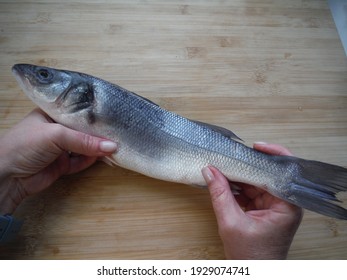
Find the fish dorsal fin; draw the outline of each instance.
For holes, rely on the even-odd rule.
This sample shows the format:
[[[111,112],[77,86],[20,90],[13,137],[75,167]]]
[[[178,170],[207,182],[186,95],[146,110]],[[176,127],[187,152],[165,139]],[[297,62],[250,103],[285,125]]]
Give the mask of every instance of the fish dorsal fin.
[[[234,140],[244,142],[244,141],[231,131],[223,127],[217,126],[218,125],[213,125],[208,123],[200,122],[202,121],[190,120],[193,122],[201,126],[204,126],[212,130],[221,134],[226,137],[230,138]]]
[[[230,138],[234,140],[244,142],[244,141],[231,131],[223,127],[206,123],[199,121],[193,120],[189,120],[201,126],[207,127],[208,128],[216,132],[221,134],[226,137]],[[146,101],[155,106],[160,107],[159,105],[148,99],[133,92],[128,92],[131,94],[141,99]]]
[[[158,106],[156,107],[160,107],[160,106],[149,99],[148,99],[133,92],[128,92],[131,94],[135,96],[140,99],[147,101],[147,102],[152,104],[153,105]]]

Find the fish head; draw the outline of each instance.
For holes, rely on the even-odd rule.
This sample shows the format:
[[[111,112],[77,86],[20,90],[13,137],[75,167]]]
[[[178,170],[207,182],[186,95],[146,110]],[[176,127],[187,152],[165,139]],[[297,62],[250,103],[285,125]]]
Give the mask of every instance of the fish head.
[[[52,118],[57,122],[72,126],[68,123],[72,121],[71,114],[86,114],[86,109],[91,108],[94,100],[93,86],[88,78],[76,72],[55,69],[47,67],[38,66],[27,64],[17,64],[13,66],[12,71],[22,89],[28,97]]]
[[[46,67],[37,66],[28,64],[17,64],[13,66],[12,71],[19,84],[25,93],[36,103],[40,103],[39,106],[43,103],[52,103],[56,101],[58,97],[68,89],[71,83],[72,78],[69,74],[62,71]]]

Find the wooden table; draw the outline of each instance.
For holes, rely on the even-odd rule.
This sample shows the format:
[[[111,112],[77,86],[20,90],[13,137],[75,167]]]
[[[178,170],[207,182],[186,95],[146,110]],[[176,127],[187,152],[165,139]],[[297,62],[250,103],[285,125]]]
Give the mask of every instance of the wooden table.
[[[220,125],[231,129],[250,144],[257,140],[279,143],[288,147],[298,156],[332,163],[347,167],[347,61],[326,1],[321,0],[261,1],[106,1],[86,1],[79,3],[52,0],[32,3],[17,1],[0,2],[0,126],[1,134],[21,119],[35,107],[21,91],[11,73],[11,66],[16,63],[30,63],[85,72],[108,80],[149,98],[164,107],[187,117]],[[82,173],[62,178],[47,190],[26,200],[14,214],[25,219],[25,224],[16,242],[0,250],[0,258],[12,259],[223,259],[224,255],[208,191],[152,179],[120,168],[111,168],[100,162]],[[289,259],[347,259],[347,223],[307,211],[289,253]]]

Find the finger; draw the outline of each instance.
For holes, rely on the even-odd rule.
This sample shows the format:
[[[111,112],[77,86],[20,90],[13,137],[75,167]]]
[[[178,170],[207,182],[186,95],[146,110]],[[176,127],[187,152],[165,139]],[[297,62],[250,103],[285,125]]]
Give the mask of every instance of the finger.
[[[95,157],[109,155],[115,152],[117,148],[117,144],[116,143],[102,138],[96,137],[77,131],[64,127],[58,124],[50,125],[51,129],[50,137],[52,142],[65,151],[70,151],[74,153]]]
[[[256,142],[253,144],[253,148],[257,150],[268,154],[275,155],[286,155],[291,156],[292,154],[288,149],[280,145],[276,144],[270,144],[262,142]]]
[[[239,195],[235,196],[235,199],[239,205],[241,209],[245,210],[249,204],[251,200],[248,196],[241,192]]]
[[[50,123],[54,122],[43,110],[37,107],[27,115],[27,117],[23,119],[23,121],[27,121],[28,123],[32,123],[33,120],[37,121],[38,120],[46,123]]]
[[[76,173],[89,167],[95,162],[97,158],[95,157],[80,156],[76,157],[69,157],[68,153],[63,153],[57,160],[35,175],[28,178],[26,184],[27,186],[31,185],[33,187],[26,188],[30,190],[28,193],[30,195],[39,192],[43,190],[54,182],[63,175],[69,174]]]
[[[209,189],[213,206],[218,223],[220,227],[224,227],[225,225],[229,225],[237,221],[239,216],[244,214],[242,210],[235,199],[232,193],[228,182],[224,176],[214,167],[206,167],[202,169],[202,173],[207,184]]]
[[[49,186],[61,176],[67,173],[70,167],[69,156],[67,152],[63,153],[53,162],[40,171],[33,175],[28,177],[21,178],[22,181],[26,182],[21,184],[26,187],[25,188],[28,195],[31,195],[39,192],[43,190]]]
[[[97,157],[90,157],[81,155],[77,157],[70,157],[70,164],[69,169],[66,174],[70,174],[79,172],[87,168],[93,164],[97,159]]]

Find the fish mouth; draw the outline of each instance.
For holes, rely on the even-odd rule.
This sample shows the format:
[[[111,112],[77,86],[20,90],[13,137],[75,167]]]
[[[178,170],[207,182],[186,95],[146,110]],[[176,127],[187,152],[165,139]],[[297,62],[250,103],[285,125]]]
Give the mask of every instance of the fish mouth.
[[[12,68],[12,72],[18,83],[24,92],[30,97],[32,97],[31,91],[32,87],[30,80],[31,80],[33,65],[27,64],[15,64]]]
[[[12,73],[16,76],[22,77],[29,73],[33,71],[34,67],[33,65],[29,64],[15,64],[12,68]]]
[[[15,65],[13,65],[12,68],[12,73],[16,75],[17,74],[18,76],[19,72],[19,65],[17,64]]]
[[[33,67],[29,67],[32,65],[26,64],[15,64],[12,68],[12,72],[15,77],[18,80],[16,81],[21,81],[22,83],[26,80],[27,81],[29,80],[30,72],[32,72],[31,69]]]
[[[22,79],[23,75],[23,73],[20,68],[19,65],[18,66],[17,64],[13,66],[12,69],[12,73],[16,79],[18,81]]]

